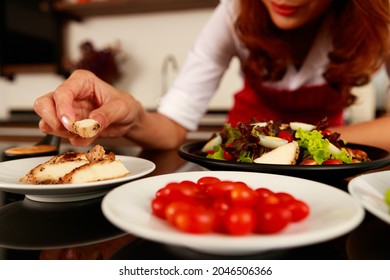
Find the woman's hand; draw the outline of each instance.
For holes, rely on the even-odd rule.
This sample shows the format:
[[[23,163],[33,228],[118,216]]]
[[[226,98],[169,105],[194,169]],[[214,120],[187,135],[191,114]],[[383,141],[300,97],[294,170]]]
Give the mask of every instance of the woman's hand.
[[[84,70],[77,70],[53,92],[47,94],[37,99],[34,104],[34,111],[42,118],[39,125],[42,132],[69,139],[71,144],[77,146],[87,146],[93,143],[97,137],[118,137],[123,136],[133,141],[144,148],[163,149],[173,149],[178,147],[185,141],[187,130],[164,115],[154,112],[147,112],[138,101],[128,94],[118,90],[97,77],[91,72]],[[100,126],[98,133],[94,138],[82,138],[73,132],[72,122],[86,118],[96,120]]]
[[[45,133],[55,135],[62,137],[69,138],[71,144],[78,146],[86,146],[90,144],[98,137],[117,137],[125,135],[133,124],[136,123],[139,112],[143,110],[139,102],[135,100],[132,96],[116,89],[103,81],[90,72],[85,70],[77,70],[53,92],[47,94],[37,99],[34,104],[34,109],[38,115],[42,118],[39,124],[40,129]],[[77,134],[71,133],[73,121],[89,118],[96,120],[100,125],[99,134],[93,138],[81,138]]]

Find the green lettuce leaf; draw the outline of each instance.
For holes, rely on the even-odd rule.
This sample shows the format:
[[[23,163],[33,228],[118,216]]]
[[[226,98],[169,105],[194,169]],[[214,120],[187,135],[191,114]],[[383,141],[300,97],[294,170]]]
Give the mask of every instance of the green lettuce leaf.
[[[348,155],[347,150],[343,148],[340,153],[336,154],[331,154],[329,147],[330,143],[328,139],[323,138],[322,132],[315,130],[309,131],[305,131],[300,128],[296,132],[295,136],[298,140],[298,144],[304,151],[304,153],[309,153],[313,158],[317,164],[321,165],[326,159],[332,158],[341,160],[345,163],[352,163],[352,158]]]

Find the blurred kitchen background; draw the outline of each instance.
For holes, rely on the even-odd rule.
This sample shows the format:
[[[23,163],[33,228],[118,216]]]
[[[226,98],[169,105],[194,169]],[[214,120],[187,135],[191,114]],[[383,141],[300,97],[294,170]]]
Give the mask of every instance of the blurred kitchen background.
[[[150,110],[155,109],[159,99],[170,85],[183,64],[188,52],[219,0],[57,0],[1,0],[0,77],[0,121],[4,123],[20,120],[33,120],[32,105],[37,97],[54,89],[62,82],[77,63],[83,60],[82,45],[88,42],[97,51],[113,50],[119,63],[120,77],[112,82],[119,88],[132,94]],[[358,104],[347,112],[348,122],[358,122],[373,118],[386,110],[388,81],[385,71],[380,70],[371,84],[355,90],[359,98]],[[237,61],[233,60],[215,96],[209,106],[209,112],[202,122],[205,125],[223,123],[226,110],[232,105],[233,95],[241,86]]]

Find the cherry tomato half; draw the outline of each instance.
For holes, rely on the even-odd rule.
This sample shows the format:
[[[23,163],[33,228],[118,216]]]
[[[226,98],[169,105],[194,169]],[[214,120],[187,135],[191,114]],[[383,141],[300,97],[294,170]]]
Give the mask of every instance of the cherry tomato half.
[[[277,137],[281,138],[288,141],[288,142],[292,142],[294,140],[293,136],[289,133],[285,131],[280,131],[277,135]]]
[[[336,165],[343,164],[343,162],[341,160],[337,159],[328,159],[326,160],[321,164],[326,165]]]

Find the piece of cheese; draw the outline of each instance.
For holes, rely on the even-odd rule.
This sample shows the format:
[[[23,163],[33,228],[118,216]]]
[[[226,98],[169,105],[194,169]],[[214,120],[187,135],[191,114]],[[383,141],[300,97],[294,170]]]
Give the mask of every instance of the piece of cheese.
[[[263,164],[282,164],[291,165],[295,164],[299,154],[299,147],[297,141],[293,141],[289,143],[278,147],[264,154],[258,158],[254,160],[254,163]]]

